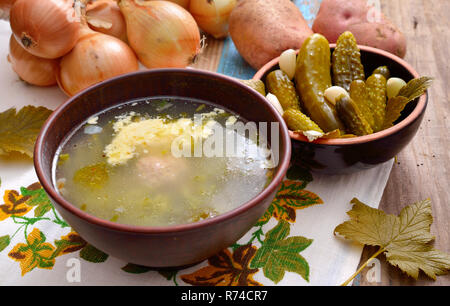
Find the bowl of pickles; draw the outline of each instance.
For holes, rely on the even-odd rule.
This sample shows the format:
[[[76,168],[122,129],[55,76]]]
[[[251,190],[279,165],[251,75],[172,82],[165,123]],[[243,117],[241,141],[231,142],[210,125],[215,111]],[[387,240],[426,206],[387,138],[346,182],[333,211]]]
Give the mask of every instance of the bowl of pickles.
[[[330,174],[338,174],[351,173],[370,168],[393,159],[414,137],[422,121],[428,101],[427,91],[433,80],[429,77],[421,77],[407,62],[392,54],[379,49],[359,45],[351,32],[344,32],[334,44],[330,44],[325,37],[319,34],[314,34],[305,41],[300,50],[287,50],[279,57],[274,59],[261,68],[252,79],[243,82],[265,96],[282,115],[288,126],[293,148],[293,162],[300,164],[314,172]]]

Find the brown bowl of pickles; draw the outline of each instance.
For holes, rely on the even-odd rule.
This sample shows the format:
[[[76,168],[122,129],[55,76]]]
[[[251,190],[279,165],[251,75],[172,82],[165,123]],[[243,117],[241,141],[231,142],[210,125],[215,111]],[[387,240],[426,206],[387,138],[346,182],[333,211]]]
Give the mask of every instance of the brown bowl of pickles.
[[[329,44],[325,37],[319,34],[314,34],[305,41],[301,49],[297,51],[290,50],[263,66],[247,84],[266,96],[281,113],[288,126],[293,148],[293,162],[301,164],[314,172],[330,174],[345,174],[371,168],[394,158],[414,137],[422,121],[428,101],[427,89],[431,84],[431,78],[421,77],[407,62],[392,54],[379,49],[358,45],[352,33],[344,32],[335,44]]]

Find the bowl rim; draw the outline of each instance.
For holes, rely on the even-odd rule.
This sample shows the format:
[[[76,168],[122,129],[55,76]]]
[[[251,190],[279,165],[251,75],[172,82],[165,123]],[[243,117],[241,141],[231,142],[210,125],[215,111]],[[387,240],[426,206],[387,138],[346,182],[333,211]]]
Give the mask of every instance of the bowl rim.
[[[44,124],[38,136],[34,150],[34,167],[38,178],[44,189],[52,199],[70,213],[85,221],[98,226],[112,230],[132,233],[155,234],[168,234],[198,230],[213,224],[218,224],[229,220],[245,212],[258,205],[278,189],[278,187],[282,182],[290,164],[291,152],[291,140],[289,136],[288,129],[282,117],[276,109],[257,92],[235,79],[218,73],[197,69],[175,68],[162,68],[156,69],[143,70],[120,75],[93,85],[81,91],[61,104],[49,117]],[[168,74],[176,73],[193,74],[209,77],[228,84],[232,86],[237,86],[253,95],[255,99],[269,106],[269,110],[279,123],[280,137],[281,144],[284,144],[286,149],[284,155],[280,155],[278,169],[274,174],[272,181],[256,196],[232,210],[215,217],[192,223],[182,224],[170,226],[142,226],[123,224],[117,223],[99,218],[83,211],[67,200],[58,192],[52,183],[52,179],[47,180],[43,164],[43,155],[45,151],[45,140],[51,132],[50,127],[59,116],[65,111],[67,107],[79,98],[87,93],[119,80],[148,74]]]
[[[390,128],[368,135],[350,138],[328,139],[321,138],[311,142],[302,134],[289,130],[289,134],[291,139],[303,142],[325,145],[331,145],[335,146],[342,145],[348,145],[361,144],[373,141],[392,135],[396,133],[416,120],[425,109],[428,101],[428,91],[420,97],[416,106],[410,114],[404,119]],[[408,63],[404,60],[397,56],[384,50],[368,46],[358,45],[359,49],[363,51],[380,55],[391,59],[392,60],[397,62],[412,74],[414,78],[419,78],[420,76],[418,72]],[[274,66],[278,64],[280,57],[276,57],[260,68],[255,74],[252,79],[257,80],[261,80],[264,75],[268,71]],[[336,44],[334,43],[330,43],[330,48],[335,48]],[[296,49],[296,53],[300,52]]]

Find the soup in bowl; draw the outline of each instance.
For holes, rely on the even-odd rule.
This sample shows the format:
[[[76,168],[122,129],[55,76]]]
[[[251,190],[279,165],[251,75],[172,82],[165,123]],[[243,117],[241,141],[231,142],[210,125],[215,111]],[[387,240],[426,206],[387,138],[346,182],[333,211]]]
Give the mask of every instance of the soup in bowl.
[[[278,113],[263,97],[233,79],[210,72],[182,69],[161,69],[133,73],[115,78],[89,88],[60,106],[50,117],[44,126],[36,144],[34,161],[37,174],[44,188],[60,214],[85,240],[107,253],[132,263],[155,267],[181,266],[198,262],[233,244],[253,226],[269,206],[288,168],[290,157],[290,141],[287,127]]]

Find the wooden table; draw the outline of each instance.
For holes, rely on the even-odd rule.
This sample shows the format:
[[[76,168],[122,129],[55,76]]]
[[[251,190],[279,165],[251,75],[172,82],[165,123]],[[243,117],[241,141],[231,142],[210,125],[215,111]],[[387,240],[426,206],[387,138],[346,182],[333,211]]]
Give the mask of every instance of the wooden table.
[[[406,35],[408,43],[408,52],[405,59],[415,67],[420,75],[435,77],[435,82],[429,93],[429,103],[424,120],[416,137],[398,156],[379,207],[388,213],[398,214],[403,207],[423,199],[432,198],[434,222],[432,228],[432,232],[436,237],[435,247],[450,254],[450,157],[449,85],[449,65],[447,58],[450,47],[449,19],[450,15],[450,0],[381,0],[382,10]],[[380,255],[381,263],[381,283],[369,283],[366,277],[368,268],[364,269],[353,285],[450,285],[450,275],[438,277],[435,283],[422,275],[419,280],[415,281],[391,266]],[[198,62],[194,66],[201,69],[216,71],[218,66],[223,45],[222,41],[214,40],[208,37],[208,45]],[[365,262],[377,249],[366,247],[361,258],[361,264]],[[310,0],[310,5],[316,6],[314,0]]]
[[[408,43],[408,52],[405,59],[422,75],[431,76],[436,79],[429,93],[429,103],[424,120],[415,138],[398,156],[379,207],[387,213],[398,214],[403,207],[423,199],[430,198],[432,202],[434,221],[431,230],[436,238],[435,247],[450,254],[450,137],[449,130],[450,126],[449,81],[449,64],[447,60],[449,54],[450,42],[450,0],[382,0],[382,10],[406,35]],[[386,263],[383,258],[381,262],[381,285],[450,285],[450,275],[441,276],[434,282],[423,276],[417,281],[407,277],[402,272]],[[366,248],[363,253],[361,263],[365,262],[374,252],[373,248]],[[366,270],[362,272],[360,285],[374,285],[367,282],[365,275]]]

